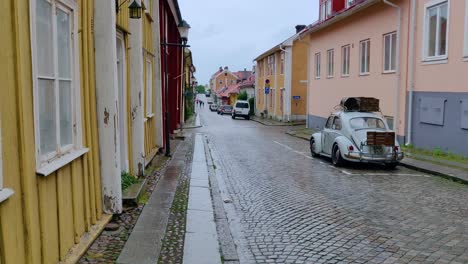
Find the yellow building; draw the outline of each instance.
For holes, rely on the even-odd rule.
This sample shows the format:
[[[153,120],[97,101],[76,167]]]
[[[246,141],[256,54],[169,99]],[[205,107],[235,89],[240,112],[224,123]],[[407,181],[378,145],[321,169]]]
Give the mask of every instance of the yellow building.
[[[234,73],[230,71],[228,67],[227,66],[223,69],[221,66],[219,69],[216,73],[214,73],[210,79],[210,88],[212,92],[212,93],[216,93],[220,91],[221,89],[237,83],[238,77]]]
[[[307,95],[307,59],[308,43],[300,39],[300,33],[306,26],[296,26],[296,34],[280,44],[265,52],[256,58],[256,86],[256,115],[271,118],[280,121],[286,122],[306,119]]]
[[[66,260],[73,261],[72,248],[78,252],[90,243],[101,227],[110,219],[110,215],[103,214],[101,190],[96,102],[94,36],[93,31],[94,1],[71,1],[18,0],[14,1],[0,1],[0,33],[2,37],[0,44],[0,77],[2,84],[0,91],[0,149],[0,263],[55,263]]]

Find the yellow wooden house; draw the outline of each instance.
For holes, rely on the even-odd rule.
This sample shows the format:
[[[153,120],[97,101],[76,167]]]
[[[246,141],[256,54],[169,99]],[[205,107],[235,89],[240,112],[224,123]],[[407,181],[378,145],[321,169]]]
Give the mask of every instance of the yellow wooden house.
[[[300,32],[304,30],[305,26],[296,26],[296,34],[265,52],[260,55],[255,59],[256,63],[256,98],[256,115],[281,121],[286,122],[298,120],[305,120],[306,116],[307,99],[307,61],[308,43],[301,39]]]
[[[73,261],[74,252],[78,252],[90,243],[101,227],[110,219],[110,215],[103,214],[101,190],[101,178],[99,160],[96,102],[94,36],[93,31],[94,1],[17,0],[13,1],[0,1],[0,33],[2,37],[0,44],[0,78],[2,82],[0,93],[1,150],[0,157],[0,263],[56,263],[60,261]]]

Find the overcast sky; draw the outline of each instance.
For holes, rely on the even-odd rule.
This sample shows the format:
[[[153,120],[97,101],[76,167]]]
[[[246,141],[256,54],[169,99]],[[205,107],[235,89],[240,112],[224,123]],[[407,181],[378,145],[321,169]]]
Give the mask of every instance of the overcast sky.
[[[230,70],[235,71],[252,68],[254,58],[269,49],[291,36],[295,33],[295,25],[302,24],[310,24],[318,18],[318,0],[292,0],[288,1],[276,0],[233,0],[229,1],[211,0],[178,0],[183,18],[190,24],[189,42],[194,58],[194,63],[197,69],[196,76],[200,85],[208,84],[210,76],[221,66],[228,66]]]

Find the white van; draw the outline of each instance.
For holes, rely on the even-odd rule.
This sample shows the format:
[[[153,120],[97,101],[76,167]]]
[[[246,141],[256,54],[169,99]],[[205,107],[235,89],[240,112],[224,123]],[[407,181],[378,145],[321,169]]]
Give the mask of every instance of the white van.
[[[238,100],[235,104],[232,113],[232,119],[234,119],[237,117],[242,117],[248,120],[250,119],[249,113],[250,109],[250,106],[248,101]]]

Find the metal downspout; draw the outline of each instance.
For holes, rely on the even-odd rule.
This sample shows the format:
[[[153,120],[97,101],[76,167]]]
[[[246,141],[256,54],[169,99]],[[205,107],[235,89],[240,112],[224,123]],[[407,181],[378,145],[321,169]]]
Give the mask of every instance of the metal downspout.
[[[407,140],[406,145],[410,145],[412,142],[412,125],[413,105],[413,101],[414,79],[414,48],[415,42],[416,20],[416,4],[417,6],[416,0],[411,0],[411,9],[409,41],[409,72],[408,83],[407,85],[409,90],[409,94],[407,120]]]
[[[396,54],[397,52],[396,61],[396,71],[397,77],[395,89],[395,108],[394,125],[394,129],[397,135],[398,135],[399,113],[399,92],[401,75],[400,68],[400,55],[401,37],[400,39],[401,33],[401,7],[387,0],[383,0],[384,3],[392,7],[397,9],[398,13],[398,22],[397,39],[397,43]]]

